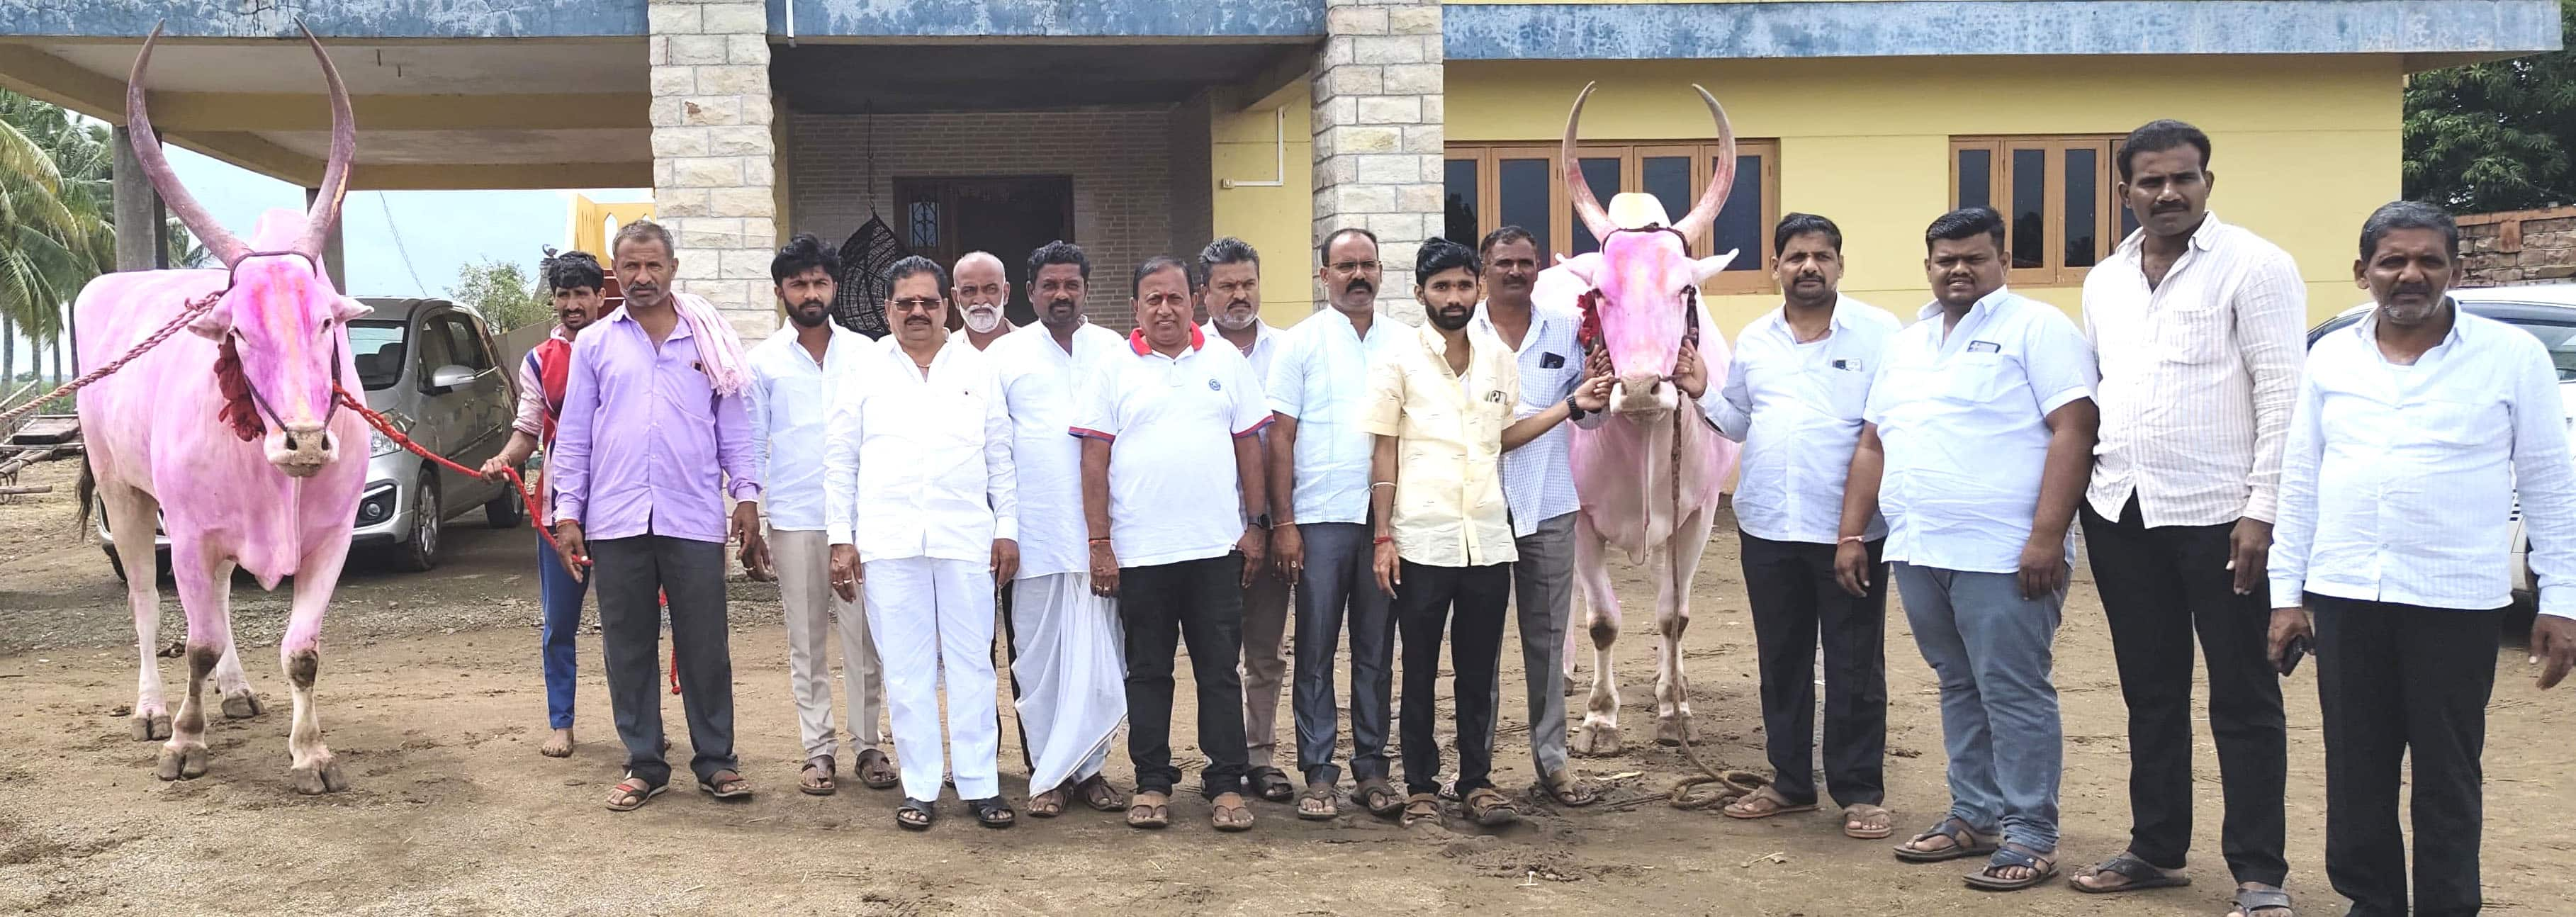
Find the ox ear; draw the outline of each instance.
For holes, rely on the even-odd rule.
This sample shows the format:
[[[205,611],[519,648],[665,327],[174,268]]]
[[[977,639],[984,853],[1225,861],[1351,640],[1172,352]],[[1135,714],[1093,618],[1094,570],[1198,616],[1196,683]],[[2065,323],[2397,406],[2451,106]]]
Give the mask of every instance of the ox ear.
[[[1726,268],[1740,252],[1740,249],[1702,259],[1697,259],[1694,263],[1694,280],[1696,284],[1704,286]]]
[[[353,298],[342,296],[338,296],[334,305],[333,318],[342,323],[371,315],[373,311],[371,307]]]
[[[1596,278],[1601,261],[1601,257],[1598,251],[1575,256],[1570,258],[1561,254],[1555,254],[1556,264],[1582,280],[1588,285],[1597,289],[1599,285]]]
[[[199,336],[211,341],[221,342],[232,329],[234,322],[229,297],[218,299],[215,305],[188,323],[188,329]]]

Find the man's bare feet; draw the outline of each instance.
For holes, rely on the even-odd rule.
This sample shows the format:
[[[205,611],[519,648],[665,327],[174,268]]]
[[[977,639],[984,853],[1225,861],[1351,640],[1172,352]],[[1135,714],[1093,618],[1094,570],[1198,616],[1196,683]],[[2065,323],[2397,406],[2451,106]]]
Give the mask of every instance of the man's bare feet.
[[[554,728],[551,735],[540,747],[540,752],[543,756],[558,758],[568,757],[576,746],[572,727]]]

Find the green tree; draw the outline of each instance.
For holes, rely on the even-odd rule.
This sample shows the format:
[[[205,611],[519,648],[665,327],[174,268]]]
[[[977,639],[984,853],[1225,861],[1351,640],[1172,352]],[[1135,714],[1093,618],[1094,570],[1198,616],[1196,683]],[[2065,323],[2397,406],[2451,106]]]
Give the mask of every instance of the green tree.
[[[551,314],[550,304],[522,266],[517,263],[489,258],[460,266],[457,282],[448,289],[448,298],[454,302],[471,306],[489,322],[496,334],[516,329],[549,318]]]
[[[2560,0],[2565,49],[2508,60],[2450,68],[2414,76],[2405,89],[2403,192],[2408,199],[2430,201],[2458,212],[2494,212],[2576,203],[2576,98],[2576,0]]]

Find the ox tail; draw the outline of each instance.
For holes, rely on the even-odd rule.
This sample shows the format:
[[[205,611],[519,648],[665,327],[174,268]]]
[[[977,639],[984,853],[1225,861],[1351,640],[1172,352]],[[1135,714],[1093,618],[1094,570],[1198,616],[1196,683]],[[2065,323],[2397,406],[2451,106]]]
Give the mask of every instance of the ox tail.
[[[84,458],[75,491],[75,498],[77,502],[75,525],[78,538],[86,539],[90,531],[96,487],[96,478],[90,463]]]

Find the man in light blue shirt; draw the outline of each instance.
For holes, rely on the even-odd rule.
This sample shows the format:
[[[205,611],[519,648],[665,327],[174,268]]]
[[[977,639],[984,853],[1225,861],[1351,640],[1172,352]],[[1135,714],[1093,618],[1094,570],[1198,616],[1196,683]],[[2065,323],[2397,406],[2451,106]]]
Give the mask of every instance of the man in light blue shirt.
[[[1859,840],[1891,836],[1894,818],[1882,805],[1885,722],[1883,522],[1872,518],[1860,534],[1870,576],[1865,589],[1847,593],[1835,581],[1835,557],[1847,477],[1874,375],[1900,325],[1891,314],[1840,294],[1842,236],[1836,224],[1821,216],[1792,212],[1774,228],[1775,272],[1784,304],[1748,325],[1737,338],[1720,398],[1700,398],[1708,380],[1694,353],[1678,383],[1724,437],[1746,444],[1734,498],[1747,596],[1757,642],[1767,754],[1775,773],[1774,782],[1724,808],[1729,817],[1758,820],[1817,808],[1814,767],[1816,659],[1821,640],[1824,664],[1824,765],[1827,787],[1843,809],[1843,833]]]
[[[2092,351],[2072,321],[2052,306],[2015,295],[2003,286],[2010,264],[2001,215],[1972,206],[1944,214],[1926,230],[1926,268],[1936,300],[1893,339],[1869,392],[1860,441],[1852,459],[1837,541],[1836,574],[1846,591],[1860,592],[1875,580],[1864,545],[1873,515],[1883,508],[1888,527],[1885,550],[1920,651],[1938,675],[1952,804],[1946,817],[1895,849],[1900,860],[1930,862],[1991,854],[1984,867],[1964,877],[1971,886],[2000,892],[2028,888],[2055,877],[2062,738],[2051,646],[2060,616],[2072,553],[2071,523],[2086,483],[2098,416],[2091,397],[2096,378]]]
[[[838,264],[837,254],[809,234],[797,234],[772,260],[773,281],[790,323],[745,354],[751,377],[746,403],[763,481],[764,536],[745,545],[746,567],[761,572],[774,558],[788,634],[790,676],[805,757],[798,788],[809,795],[834,793],[839,738],[832,724],[833,681],[828,648],[837,633],[849,690],[847,723],[857,754],[853,769],[870,788],[890,787],[898,775],[880,746],[883,688],[878,657],[860,603],[841,599],[830,587],[823,490],[825,431],[835,397],[855,362],[872,342],[830,320]]]
[[[1296,583],[1294,694],[1292,700],[1300,768],[1307,784],[1298,801],[1298,817],[1322,821],[1338,814],[1334,796],[1340,768],[1332,762],[1340,720],[1333,675],[1341,633],[1347,620],[1352,650],[1352,775],[1358,780],[1357,801],[1385,818],[1400,812],[1404,799],[1390,784],[1386,743],[1391,712],[1393,632],[1390,597],[1374,586],[1369,521],[1371,438],[1363,426],[1370,366],[1396,348],[1414,345],[1409,327],[1375,309],[1383,268],[1374,234],[1355,228],[1335,231],[1325,239],[1321,275],[1331,305],[1291,328],[1273,359],[1265,389],[1275,418],[1269,434],[1269,471],[1274,555],[1282,576]]]

